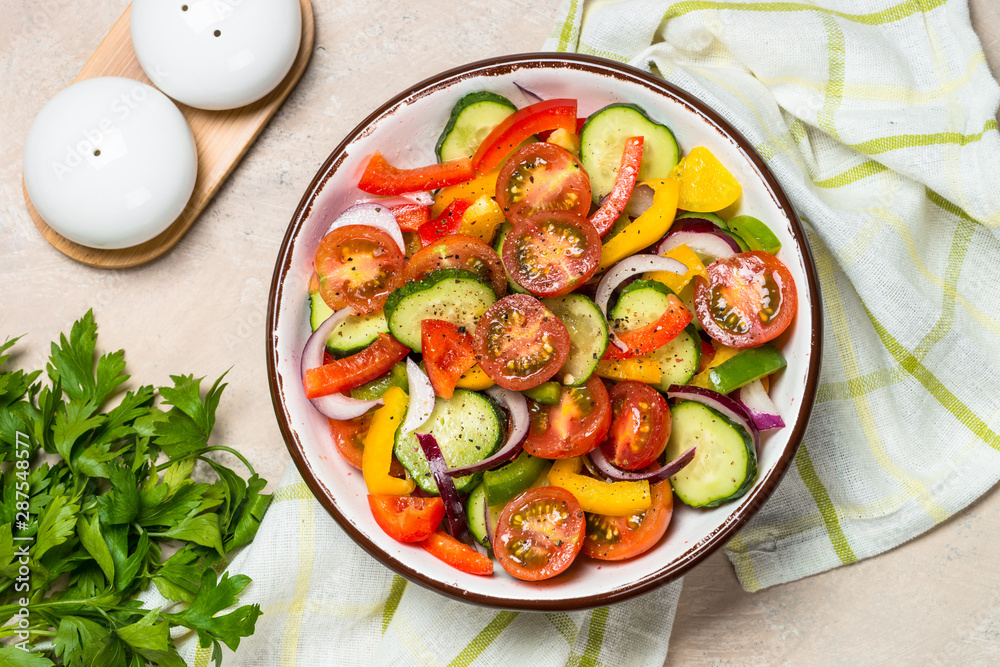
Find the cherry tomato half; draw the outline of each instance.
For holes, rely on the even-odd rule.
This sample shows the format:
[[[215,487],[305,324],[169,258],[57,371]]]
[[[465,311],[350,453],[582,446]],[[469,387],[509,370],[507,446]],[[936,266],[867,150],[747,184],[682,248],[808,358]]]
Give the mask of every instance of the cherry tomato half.
[[[696,313],[705,331],[714,339],[729,347],[742,348],[754,347],[777,337],[788,327],[797,308],[797,290],[790,271],[780,260],[764,251],[751,251],[714,262],[707,267],[709,282],[700,276],[695,277],[694,298]]]
[[[371,314],[380,310],[384,305],[390,293],[403,284],[403,272],[406,261],[395,242],[386,232],[367,225],[348,225],[338,228],[326,235],[320,243],[316,252],[315,267],[319,280],[319,290],[324,300],[332,309],[336,310],[349,306],[362,314]]]
[[[515,224],[524,221],[542,211],[567,210],[586,217],[589,212],[591,200],[591,188],[589,179],[579,160],[565,149],[554,144],[535,142],[518,149],[506,162],[498,175],[496,190],[496,200],[507,218]]]
[[[531,455],[549,459],[570,458],[583,455],[591,451],[603,441],[611,424],[611,403],[608,392],[600,378],[594,375],[581,387],[562,387],[559,404],[548,406],[529,401],[531,424],[524,448]]]
[[[592,558],[612,561],[625,559],[637,556],[655,546],[665,533],[671,520],[673,505],[673,494],[668,479],[651,485],[652,505],[649,509],[626,516],[609,516],[589,513],[586,518],[587,529],[583,547],[584,554]]]
[[[601,240],[596,228],[584,217],[569,211],[545,211],[515,225],[504,241],[502,262],[513,281],[537,296],[550,297],[565,295],[591,278],[597,270],[601,256]]]
[[[552,486],[543,486],[530,489],[508,503],[500,515],[493,541],[494,552],[501,566],[516,579],[535,581],[551,578],[567,569],[581,550],[585,538],[586,524],[584,513],[575,497],[568,490]]]
[[[473,337],[479,365],[495,383],[510,390],[519,391],[533,387],[551,378],[562,366],[568,357],[570,342],[566,327],[553,313],[532,296],[513,293],[494,303],[479,320]]]
[[[505,296],[507,289],[507,279],[498,255],[488,244],[475,237],[459,234],[452,234],[435,241],[420,250],[412,256],[406,266],[405,281],[412,282],[421,279],[430,273],[441,269],[458,268],[469,270],[491,285],[498,298]]]
[[[401,542],[420,542],[427,539],[435,532],[445,515],[444,501],[439,497],[419,497],[380,495],[368,494],[368,501],[375,521],[390,537]]]
[[[625,470],[639,470],[652,464],[664,451],[670,435],[672,422],[668,404],[661,394],[647,384],[631,380],[618,383],[611,390],[610,399],[613,416],[608,439],[601,446],[608,459],[617,466]]]
[[[375,412],[369,412],[364,415],[350,420],[343,420],[329,419],[329,428],[332,440],[335,447],[350,465],[360,470],[362,466],[365,439],[371,424]],[[406,474],[404,467],[393,457],[390,467],[390,475],[394,477],[405,478]]]

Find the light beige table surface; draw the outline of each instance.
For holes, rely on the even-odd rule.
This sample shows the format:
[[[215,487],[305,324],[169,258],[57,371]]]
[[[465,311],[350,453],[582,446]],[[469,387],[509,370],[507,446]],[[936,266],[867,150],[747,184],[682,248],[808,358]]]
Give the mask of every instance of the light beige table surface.
[[[213,378],[230,368],[215,435],[240,450],[274,483],[289,461],[274,419],[266,384],[264,316],[274,259],[291,214],[317,168],[346,132],[391,95],[438,71],[476,59],[538,49],[556,17],[558,0],[493,0],[463,3],[429,0],[414,2],[313,0],[318,30],[312,62],[300,85],[184,240],[162,260],[134,270],[111,272],[86,268],[60,255],[42,239],[24,209],[21,192],[21,150],[32,118],[48,99],[71,81],[126,5],[125,0],[0,0],[0,338],[26,333],[17,361],[31,368],[41,367],[50,342],[91,306],[96,313],[103,350],[126,348],[132,376],[143,383],[166,384],[169,374],[188,373]],[[1000,492],[995,491],[930,533],[881,557],[752,595],[742,592],[727,559],[719,552],[686,577],[667,665],[821,665],[1000,664]],[[971,0],[974,21],[996,74],[1000,69],[1000,1]]]

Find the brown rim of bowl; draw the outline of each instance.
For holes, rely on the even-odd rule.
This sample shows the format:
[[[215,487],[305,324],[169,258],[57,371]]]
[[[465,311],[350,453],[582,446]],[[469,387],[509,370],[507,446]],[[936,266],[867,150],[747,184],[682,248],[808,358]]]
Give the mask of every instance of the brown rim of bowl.
[[[333,151],[316,174],[297,207],[279,250],[269,292],[267,319],[267,373],[272,402],[279,427],[293,461],[316,498],[356,543],[382,564],[410,580],[454,599],[496,608],[526,611],[566,611],[587,609],[620,602],[648,592],[683,575],[734,536],[769,498],[785,473],[801,442],[817,393],[822,344],[821,297],[815,264],[804,230],[786,195],[764,162],[745,138],[716,112],[682,89],[637,68],[602,58],[575,54],[542,52],[515,54],[482,60],[445,71],[418,83],[386,102],[357,125]],[[604,594],[556,600],[513,599],[480,595],[430,578],[376,547],[341,513],[306,463],[296,435],[292,431],[280,399],[281,391],[276,371],[277,355],[274,338],[280,286],[291,262],[290,248],[309,212],[312,202],[343,157],[342,152],[378,118],[403,101],[417,94],[425,95],[453,80],[479,75],[488,69],[493,75],[504,74],[519,68],[547,68],[556,63],[577,69],[623,78],[665,95],[690,108],[726,138],[734,142],[753,164],[776,204],[789,220],[803,261],[810,292],[812,333],[808,376],[798,418],[793,426],[788,445],[773,469],[754,485],[750,501],[728,517],[725,523],[695,544],[669,565],[648,576]]]

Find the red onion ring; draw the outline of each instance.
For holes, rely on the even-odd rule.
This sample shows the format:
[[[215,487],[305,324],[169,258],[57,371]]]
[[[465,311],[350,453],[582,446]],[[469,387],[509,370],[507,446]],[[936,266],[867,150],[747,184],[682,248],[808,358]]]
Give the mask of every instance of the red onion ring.
[[[418,364],[408,357],[406,362],[407,372],[409,401],[405,418],[401,427],[401,433],[406,434],[422,426],[430,416],[435,406],[435,393],[428,377],[420,368]]]
[[[613,266],[604,276],[599,283],[593,300],[607,318],[608,314],[608,304],[611,296],[616,287],[626,280],[638,274],[654,271],[667,271],[682,275],[687,272],[687,267],[677,260],[656,255],[644,254],[637,254],[624,259]],[[610,340],[618,349],[627,350],[628,346],[612,332],[608,332]]]
[[[625,471],[616,466],[609,460],[601,447],[597,447],[586,456],[591,460],[594,466],[603,476],[616,481],[638,481],[647,480],[651,483],[659,482],[676,474],[693,460],[696,453],[696,447],[691,447],[671,462],[652,470],[638,471]]]
[[[505,404],[511,415],[511,428],[506,442],[502,448],[488,458],[473,464],[457,468],[449,468],[443,472],[452,477],[464,476],[493,469],[511,460],[519,454],[527,437],[530,425],[530,418],[526,400],[520,392],[511,391],[496,385],[486,390],[487,395]]]
[[[671,385],[666,394],[668,398],[695,401],[715,410],[734,423],[746,430],[751,436],[755,449],[759,452],[760,444],[759,430],[746,410],[736,401],[720,393],[707,389],[690,385]]]
[[[401,252],[405,255],[406,247],[401,230],[395,217],[384,202],[364,201],[353,205],[342,212],[329,227],[327,234],[336,229],[348,225],[364,225],[374,227],[388,234],[398,246]]]
[[[734,398],[746,411],[758,429],[762,431],[782,428],[786,426],[776,407],[764,389],[760,380],[756,380],[739,389]]]
[[[420,191],[401,195],[382,197],[369,197],[358,200],[359,202],[372,203],[390,207],[401,205],[413,205],[432,206],[434,202],[433,195],[425,191]]]
[[[488,503],[484,502],[485,535],[491,549],[493,544],[494,536],[492,525],[490,507]]]
[[[470,534],[465,510],[453,481],[445,472],[447,465],[439,446],[433,435],[417,433],[416,437],[428,461],[431,472],[443,501],[444,501],[451,534],[457,539],[470,545],[475,541]]]
[[[671,230],[656,247],[656,254],[662,255],[680,245],[686,245],[693,251],[701,255],[719,259],[728,258],[742,251],[740,247],[735,240],[709,221],[700,219],[688,219],[675,229]]]
[[[533,102],[540,102],[545,100],[541,96],[515,82],[514,83],[515,87],[516,87],[527,97],[533,100]]]
[[[323,365],[323,361],[326,342],[334,330],[356,311],[348,307],[334,312],[314,331],[305,344],[300,361],[300,375],[304,378],[306,371]],[[310,400],[313,406],[322,414],[330,419],[347,420],[363,415],[376,405],[383,405],[382,399],[363,401],[351,398],[341,393],[337,393]]]

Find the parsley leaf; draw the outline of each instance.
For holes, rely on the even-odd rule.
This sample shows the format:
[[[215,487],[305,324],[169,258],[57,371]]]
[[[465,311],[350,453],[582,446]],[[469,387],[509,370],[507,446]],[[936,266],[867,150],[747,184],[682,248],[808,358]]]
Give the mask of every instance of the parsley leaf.
[[[0,665],[134,667],[151,663],[165,667],[184,667],[171,637],[171,628],[184,627],[196,632],[202,646],[212,646],[216,664],[221,666],[221,645],[236,649],[242,638],[252,634],[261,609],[256,605],[237,606],[239,594],[250,581],[244,576],[218,578],[215,570],[232,549],[247,543],[255,534],[271,497],[263,493],[266,484],[237,450],[210,443],[224,385],[221,376],[202,394],[202,377],[171,375],[172,386],[126,389],[125,354],[119,351],[97,355],[97,325],[89,311],[52,345],[45,371],[6,370],[17,338],[0,344],[0,619],[0,638],[13,636],[11,627],[1,627],[21,609],[23,594],[13,586],[21,568],[17,548],[30,542],[31,593],[28,603],[33,633],[24,650],[16,646],[0,647]],[[147,608],[135,598],[152,583],[168,599],[189,605],[174,614]],[[250,470],[246,478],[211,458],[220,449],[233,454]],[[217,478],[212,484],[192,479],[199,461]],[[22,523],[26,497],[30,522]]]

